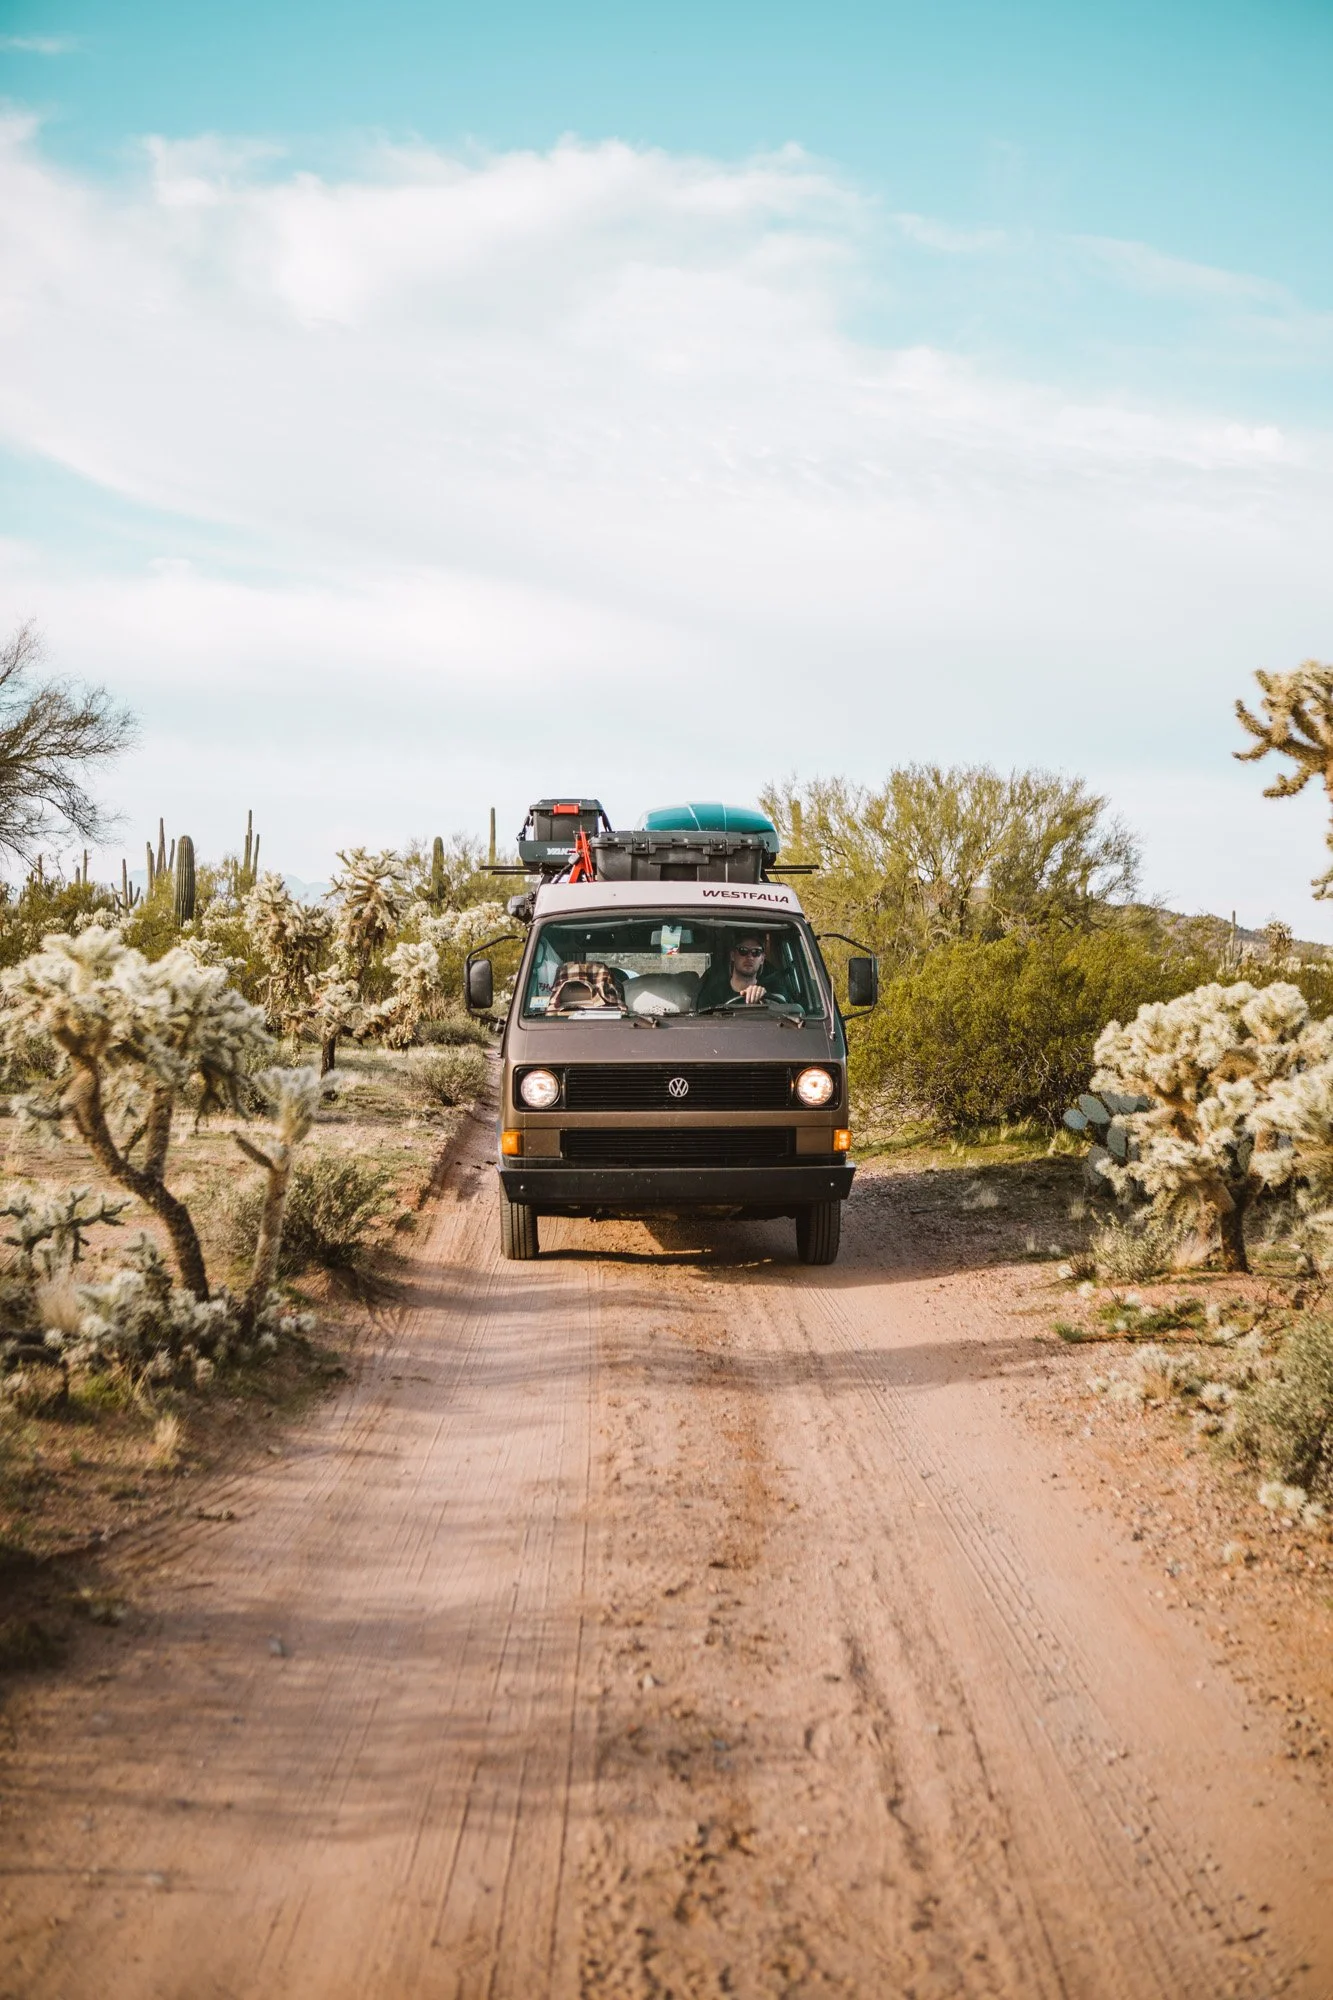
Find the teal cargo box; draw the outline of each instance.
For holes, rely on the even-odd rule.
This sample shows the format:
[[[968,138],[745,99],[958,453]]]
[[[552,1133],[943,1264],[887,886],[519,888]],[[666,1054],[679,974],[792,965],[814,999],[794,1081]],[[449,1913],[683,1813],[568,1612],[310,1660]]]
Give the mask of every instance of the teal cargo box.
[[[653,810],[645,814],[640,823],[641,829],[650,832],[692,832],[705,834],[758,836],[760,845],[770,861],[777,858],[780,842],[778,832],[770,818],[755,809],[712,802],[695,802]]]

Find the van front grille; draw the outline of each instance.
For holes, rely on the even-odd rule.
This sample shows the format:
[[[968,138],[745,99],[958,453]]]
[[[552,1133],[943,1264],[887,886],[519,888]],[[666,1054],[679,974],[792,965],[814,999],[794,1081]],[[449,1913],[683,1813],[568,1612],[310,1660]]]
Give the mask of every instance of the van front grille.
[[[571,1064],[564,1071],[564,1107],[580,1111],[656,1110],[701,1111],[734,1110],[786,1110],[792,1102],[792,1067],[787,1064],[684,1063],[678,1064],[587,1064]]]
[[[617,1165],[760,1165],[782,1160],[795,1153],[795,1134],[790,1128],[758,1128],[568,1129],[561,1134],[563,1159],[584,1164]]]

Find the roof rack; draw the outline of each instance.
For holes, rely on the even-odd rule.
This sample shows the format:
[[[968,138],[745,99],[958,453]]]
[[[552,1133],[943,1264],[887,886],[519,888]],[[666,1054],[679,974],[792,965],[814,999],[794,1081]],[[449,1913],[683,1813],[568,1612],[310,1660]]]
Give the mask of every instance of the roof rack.
[[[773,877],[815,872],[813,864],[778,864],[780,837],[772,819],[755,809],[710,802],[659,808],[645,814],[639,828],[616,831],[598,799],[552,797],[533,803],[518,837],[519,864],[490,864],[489,873],[539,877],[536,888],[567,879],[613,882],[721,882],[759,884]],[[525,922],[531,919],[535,889],[510,900],[510,913]]]

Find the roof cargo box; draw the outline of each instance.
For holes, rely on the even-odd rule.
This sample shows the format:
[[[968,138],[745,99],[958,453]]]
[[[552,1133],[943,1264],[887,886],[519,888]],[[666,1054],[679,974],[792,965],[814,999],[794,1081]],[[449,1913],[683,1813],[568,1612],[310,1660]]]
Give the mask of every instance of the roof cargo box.
[[[763,880],[768,851],[763,835],[756,833],[722,833],[691,830],[663,831],[644,829],[619,831],[592,838],[589,843],[597,876],[606,881],[683,881],[758,883]]]
[[[717,802],[692,802],[681,805],[655,809],[645,814],[640,823],[642,829],[654,833],[667,831],[759,836],[770,860],[776,859],[779,849],[779,835],[773,822],[768,816],[753,808],[732,806]]]
[[[591,835],[602,829],[610,830],[610,821],[598,800],[566,797],[539,800],[532,805],[517,842],[520,861],[530,869],[545,872],[568,865],[573,858],[579,833]]]

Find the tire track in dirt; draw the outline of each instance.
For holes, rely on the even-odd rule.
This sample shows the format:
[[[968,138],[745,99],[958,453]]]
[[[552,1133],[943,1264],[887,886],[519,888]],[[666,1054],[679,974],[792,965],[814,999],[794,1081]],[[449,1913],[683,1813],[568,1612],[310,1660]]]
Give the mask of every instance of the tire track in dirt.
[[[410,1274],[422,1302],[386,1327],[355,1384],[299,1434],[286,1457],[228,1486],[238,1519],[201,1539],[193,1524],[142,1552],[136,1568],[150,1630],[117,1644],[114,1682],[54,1687],[20,1718],[27,1752],[5,1775],[5,1900],[26,1905],[0,1952],[9,1991],[29,1996],[402,1993],[430,1975],[433,1991],[543,1990],[550,1982],[573,1731],[593,1362],[589,1288],[555,1263],[517,1276],[495,1259],[493,1201],[467,1193],[442,1200]],[[207,1581],[212,1609],[201,1616],[192,1587]]]
[[[1327,1825],[1215,1674],[1205,1688],[1207,1648],[1144,1600],[1141,1578],[1107,1524],[1079,1522],[1046,1477],[1044,1446],[1003,1411],[994,1380],[1021,1352],[972,1277],[923,1279],[890,1199],[854,1201],[843,1264],[814,1272],[791,1262],[788,1228],[546,1224],[539,1264],[500,1263],[484,1126],[474,1127],[410,1262],[408,1308],[375,1321],[356,1378],[271,1461],[223,1488],[236,1520],[171,1527],[134,1558],[140,1628],[90,1636],[75,1673],[23,1697],[12,1711],[21,1747],[0,1781],[0,1995],[33,2000],[396,2000],[405,1993],[534,2000],[720,2000],[720,1995],[982,2000],[1265,2000],[1283,1989],[1316,2000],[1333,1989],[1318,1871],[1327,1868]]]
[[[713,1512],[702,1547],[744,1543],[742,1559],[706,1558],[730,1571],[724,1604],[707,1612],[703,1643],[720,1638],[724,1652],[701,1686],[689,1663],[701,1635],[666,1630],[656,1598],[685,1596],[688,1585],[663,1581],[689,1561],[679,1544],[662,1546],[629,1584],[609,1548],[599,1596],[628,1599],[618,1637],[649,1630],[651,1657],[665,1681],[662,1697],[616,1686],[614,1657],[603,1665],[599,1821],[603,1830],[591,1870],[585,1992],[1042,1992],[1059,1990],[1023,1947],[1015,1913],[977,1917],[996,1900],[986,1867],[974,1867],[962,1898],[917,1819],[920,1805],[906,1740],[929,1742],[940,1724],[923,1714],[901,1716],[896,1730],[832,1578],[848,1561],[821,1522],[840,1518],[817,1507],[819,1456],[797,1502],[774,1452],[797,1455],[762,1369],[735,1365],[752,1353],[753,1327],[731,1349],[702,1298],[667,1333],[706,1356],[704,1367],[684,1376],[667,1366],[669,1408],[660,1423],[692,1457],[709,1452],[707,1410],[689,1415],[700,1388],[752,1406],[738,1419],[734,1403],[725,1404],[715,1428],[728,1449],[712,1491]],[[668,1769],[698,1816],[693,1838],[681,1838],[634,1784],[634,1762],[647,1759]],[[770,1635],[757,1692],[742,1630],[761,1604]],[[953,1811],[979,1802],[953,1771],[948,1794]],[[963,1901],[972,1936],[961,1939],[947,1905]],[[976,1846],[981,1834],[976,1810],[955,1847]],[[744,1743],[732,1745],[736,1707],[746,1709]],[[647,1820],[647,1839],[624,1840],[619,1829]],[[910,1689],[921,1680],[919,1656],[898,1677]],[[630,1981],[625,1940],[638,1946],[637,1979]],[[808,1533],[791,1518],[803,1510],[819,1524]],[[620,1449],[641,1452],[632,1423]],[[606,1464],[612,1482],[623,1487],[613,1453]],[[720,1782],[719,1763],[739,1770]],[[708,1747],[738,1754],[708,1759]],[[752,1449],[736,1449],[743,1428]]]
[[[1187,1633],[1156,1631],[1102,1569],[1111,1551],[1053,1511],[1036,1448],[995,1405],[983,1407],[965,1333],[948,1322],[969,1281],[930,1305],[925,1284],[883,1282],[892,1212],[877,1203],[852,1234],[850,1268],[816,1274],[764,1256],[777,1231],[723,1231],[730,1253],[655,1273],[660,1337],[623,1348],[621,1359],[658,1407],[621,1424],[603,1459],[601,1599],[621,1602],[614,1636],[602,1643],[597,1842],[588,1866],[587,1992],[806,1992],[1154,1996],[1274,1993],[1287,1987],[1304,1944],[1317,1958],[1298,1990],[1328,1992],[1327,1815],[1288,1785],[1281,1847],[1248,1815],[1247,1785],[1278,1786],[1271,1746],[1247,1745],[1229,1693],[1187,1680],[1207,1664]],[[729,1618],[733,1632],[759,1604],[782,1641],[754,1698],[743,1785],[722,1786],[697,1751],[701,1730],[727,1728],[731,1681],[691,1671],[691,1636],[662,1601],[689,1599],[675,1574],[689,1567],[676,1510],[661,1505],[691,1465],[707,1459],[712,1430],[715,1513],[747,1513],[756,1550]],[[635,1502],[616,1470],[618,1449],[649,1462],[655,1432],[662,1537],[645,1565],[624,1533]],[[756,1538],[733,1444],[736,1401],[765,1445],[766,1521]],[[800,1700],[823,1682],[829,1693],[801,1741],[830,1774],[835,1826],[802,1776],[792,1737]],[[631,1633],[665,1684],[643,1696],[614,1672]],[[1088,1613],[1108,1656],[1093,1662],[1069,1611]],[[672,1827],[672,1804],[699,1813],[695,1843]],[[598,1232],[609,1250],[642,1255],[641,1239]],[[950,1360],[922,1385],[911,1385],[933,1348]],[[696,1579],[718,1525],[693,1538]],[[868,1871],[879,1892],[857,1923]],[[682,1369],[661,1337],[697,1357]],[[674,1250],[695,1237],[662,1231]],[[1268,1908],[1289,1918],[1284,1941]],[[1211,1849],[1231,1856],[1218,1875]]]

